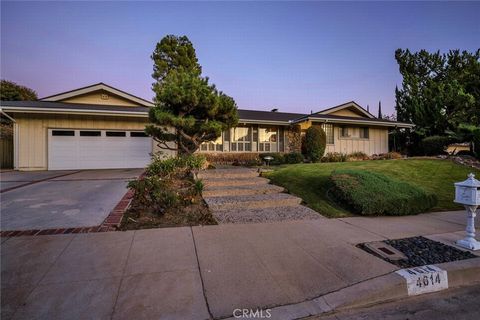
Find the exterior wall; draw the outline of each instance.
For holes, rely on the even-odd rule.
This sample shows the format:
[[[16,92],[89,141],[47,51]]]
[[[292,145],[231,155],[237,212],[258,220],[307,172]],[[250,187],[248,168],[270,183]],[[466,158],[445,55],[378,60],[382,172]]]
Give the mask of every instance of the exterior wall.
[[[329,113],[328,113],[329,115],[340,116],[356,117],[363,118],[361,117],[365,117],[353,111],[348,109],[343,109],[335,112]]]
[[[147,123],[147,119],[139,118],[96,116],[62,115],[53,115],[16,114],[15,118],[17,126],[16,135],[18,150],[16,149],[17,169],[22,170],[47,170],[48,161],[47,146],[49,128],[93,129],[107,129],[130,130],[144,130]],[[153,151],[159,151],[154,142]]]
[[[97,91],[61,100],[61,102],[69,103],[92,104],[108,105],[125,106],[132,106],[130,107],[140,106],[140,105],[106,91],[102,90]],[[107,95],[108,99],[102,99],[102,94]]]
[[[369,139],[355,138],[346,138],[340,137],[340,127],[336,125],[334,127],[334,144],[327,144],[326,153],[330,152],[334,152],[348,154],[358,151],[364,152],[365,154],[369,155],[385,153],[389,152],[388,145],[388,129],[380,127],[369,127]]]
[[[299,126],[291,126],[285,129],[285,151],[286,153],[293,152],[301,152],[302,137],[301,136],[301,127]]]

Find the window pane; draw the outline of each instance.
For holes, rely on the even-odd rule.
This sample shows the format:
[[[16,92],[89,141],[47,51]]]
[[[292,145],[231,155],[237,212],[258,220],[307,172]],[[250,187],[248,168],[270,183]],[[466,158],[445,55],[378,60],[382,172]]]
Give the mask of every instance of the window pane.
[[[106,134],[107,137],[124,137],[126,136],[126,132],[116,131],[107,131]]]
[[[99,131],[80,131],[80,136],[101,136],[101,132]]]
[[[132,137],[147,137],[147,134],[144,132],[131,132],[130,135]]]
[[[72,130],[52,130],[52,136],[74,136],[75,134],[76,133]]]

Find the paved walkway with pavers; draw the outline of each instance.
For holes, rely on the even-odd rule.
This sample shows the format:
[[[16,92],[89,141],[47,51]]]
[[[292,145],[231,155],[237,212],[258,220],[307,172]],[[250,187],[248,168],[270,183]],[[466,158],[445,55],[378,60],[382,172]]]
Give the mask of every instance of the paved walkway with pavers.
[[[445,212],[406,217],[325,219],[252,224],[228,224],[213,226],[172,228],[87,234],[2,238],[1,251],[1,315],[2,319],[216,319],[231,317],[235,308],[265,308],[297,303],[321,296],[369,279],[391,273],[396,267],[355,247],[358,243],[399,237],[425,235],[449,243],[464,236],[465,212]]]

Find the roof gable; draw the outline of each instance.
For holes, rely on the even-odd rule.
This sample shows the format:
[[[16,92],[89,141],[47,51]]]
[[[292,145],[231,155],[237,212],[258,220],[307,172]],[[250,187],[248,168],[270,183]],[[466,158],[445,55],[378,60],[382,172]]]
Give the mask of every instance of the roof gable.
[[[95,104],[116,105],[129,106],[143,106],[150,107],[155,105],[151,102],[123,91],[102,83],[98,83],[90,86],[80,88],[46,97],[39,99],[41,101],[74,103]]]
[[[353,116],[357,115],[358,117],[369,118],[371,119],[376,118],[374,116],[364,109],[354,101],[352,101],[330,108],[315,113],[313,114],[324,115],[330,115],[349,116]]]

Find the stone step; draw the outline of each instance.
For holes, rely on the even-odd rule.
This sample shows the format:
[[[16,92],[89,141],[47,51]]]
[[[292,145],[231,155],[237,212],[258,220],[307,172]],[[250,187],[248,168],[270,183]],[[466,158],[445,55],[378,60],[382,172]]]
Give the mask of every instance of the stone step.
[[[228,169],[216,169],[200,171],[198,174],[198,178],[202,179],[221,178],[246,178],[257,177],[260,175],[256,169],[242,168],[236,168],[232,169]]]
[[[204,189],[202,193],[202,197],[213,197],[235,195],[245,195],[266,194],[279,193],[285,191],[282,187],[270,184],[265,184],[261,184],[249,185],[241,185],[219,186],[209,186]]]
[[[292,206],[300,204],[302,200],[300,198],[284,193],[276,193],[272,194],[243,195],[236,195],[217,197],[204,197],[204,200],[212,211],[217,210],[239,209],[240,210],[250,208],[262,208],[284,206]]]
[[[257,177],[251,177],[249,178],[214,178],[204,179],[203,182],[205,186],[205,187],[222,186],[234,186],[251,185],[268,184],[269,180],[265,178]]]
[[[212,211],[213,215],[220,224],[233,223],[249,223],[272,222],[280,221],[303,220],[326,219],[326,218],[310,208],[300,205],[296,205],[294,206],[282,206],[263,208],[240,209],[220,210]]]

